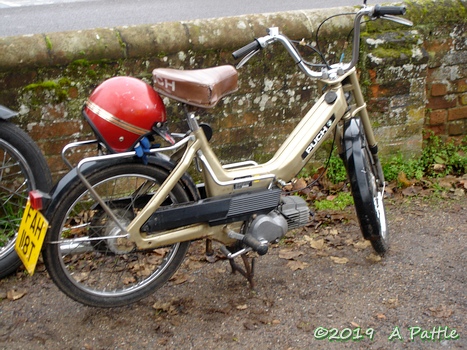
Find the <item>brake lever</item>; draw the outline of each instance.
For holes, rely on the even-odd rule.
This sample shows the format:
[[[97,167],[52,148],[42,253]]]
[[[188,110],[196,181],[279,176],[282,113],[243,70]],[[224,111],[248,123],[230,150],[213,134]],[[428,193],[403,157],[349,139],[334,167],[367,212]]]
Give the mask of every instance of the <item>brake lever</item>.
[[[259,49],[251,52],[242,58],[240,62],[236,65],[236,69],[237,69],[241,68],[244,64],[256,54],[261,50]]]
[[[413,22],[404,18],[398,17],[399,16],[388,15],[384,15],[378,18],[385,19],[398,23],[399,24],[400,24],[408,26],[413,26]]]

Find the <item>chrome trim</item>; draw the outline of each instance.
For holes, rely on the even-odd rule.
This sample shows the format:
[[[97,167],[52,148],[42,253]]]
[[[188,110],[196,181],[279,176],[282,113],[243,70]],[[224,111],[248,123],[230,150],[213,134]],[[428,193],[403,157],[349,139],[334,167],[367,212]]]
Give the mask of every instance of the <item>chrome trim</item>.
[[[230,169],[242,167],[247,166],[257,166],[258,164],[257,162],[253,161],[243,161],[245,162],[240,162],[236,163],[228,164],[221,166],[225,169]]]
[[[93,102],[87,99],[86,105],[90,110],[101,118],[116,126],[133,133],[139,135],[143,135],[151,131],[143,128],[138,127],[123,120],[118,118],[112,114],[102,108]]]

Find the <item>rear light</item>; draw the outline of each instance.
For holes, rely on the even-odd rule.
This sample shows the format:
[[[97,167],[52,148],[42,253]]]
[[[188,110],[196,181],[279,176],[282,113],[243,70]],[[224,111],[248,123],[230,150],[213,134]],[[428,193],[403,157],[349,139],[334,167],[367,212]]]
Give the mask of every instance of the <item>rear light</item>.
[[[33,190],[29,192],[29,198],[30,206],[36,210],[41,210],[46,209],[50,201],[50,196],[46,193],[43,192],[39,190]]]
[[[31,207],[37,210],[42,210],[43,208],[43,200],[42,194],[38,191],[34,190],[29,192],[29,200]]]

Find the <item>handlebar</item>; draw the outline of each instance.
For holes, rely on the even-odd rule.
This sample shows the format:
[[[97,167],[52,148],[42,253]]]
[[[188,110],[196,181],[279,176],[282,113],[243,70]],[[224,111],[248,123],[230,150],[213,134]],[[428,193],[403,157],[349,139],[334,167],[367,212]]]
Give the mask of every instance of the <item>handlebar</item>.
[[[373,13],[373,17],[378,17],[376,18],[386,15],[404,15],[406,12],[406,8],[402,6],[385,6],[375,5]]]
[[[377,5],[373,7],[365,6],[355,14],[353,43],[352,52],[352,58],[350,62],[346,64],[335,64],[330,67],[319,72],[312,70],[305,64],[303,59],[295,47],[287,37],[279,33],[279,28],[269,28],[269,34],[263,37],[257,38],[252,42],[233,52],[233,59],[244,58],[237,66],[241,66],[247,61],[258,51],[277,41],[279,41],[284,46],[295,62],[306,75],[312,78],[325,79],[331,78],[336,75],[343,75],[354,67],[358,61],[359,57],[360,35],[360,26],[362,17],[369,16],[371,20],[380,18],[394,21],[401,24],[411,26],[413,22],[396,17],[398,15],[404,15],[406,12],[406,8],[402,6],[383,6]]]
[[[254,41],[237,50],[232,53],[232,55],[234,59],[238,59],[243,57],[254,51],[261,49],[261,46],[257,40],[254,40]]]

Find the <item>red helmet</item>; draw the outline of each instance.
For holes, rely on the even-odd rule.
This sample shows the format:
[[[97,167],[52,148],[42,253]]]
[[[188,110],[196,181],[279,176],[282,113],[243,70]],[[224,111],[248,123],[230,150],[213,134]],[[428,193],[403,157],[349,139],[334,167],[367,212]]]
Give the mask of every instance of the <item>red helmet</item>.
[[[166,121],[166,110],[161,98],[150,85],[136,78],[122,76],[108,79],[99,85],[92,93],[88,99],[83,110],[83,114],[90,124],[93,130],[103,143],[108,147],[111,152],[122,152],[131,150],[143,136],[154,133],[153,126],[158,123],[158,127]]]

